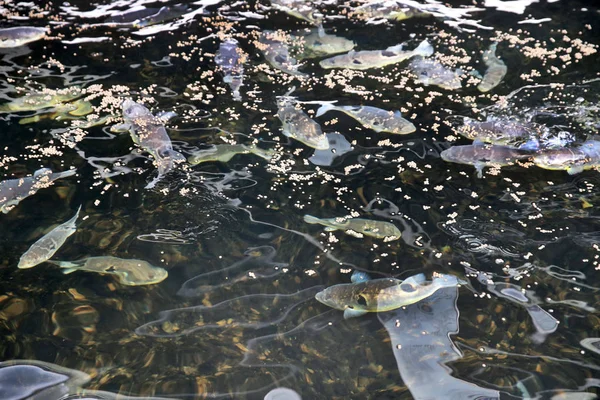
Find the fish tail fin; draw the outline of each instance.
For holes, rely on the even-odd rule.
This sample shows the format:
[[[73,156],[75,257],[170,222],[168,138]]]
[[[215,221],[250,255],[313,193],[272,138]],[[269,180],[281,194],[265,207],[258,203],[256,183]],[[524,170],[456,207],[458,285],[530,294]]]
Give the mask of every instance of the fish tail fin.
[[[57,173],[57,179],[61,179],[63,178],[72,176],[76,174],[77,170],[75,169],[71,169],[61,172]]]
[[[74,225],[78,218],[81,210],[82,209],[82,205],[80,205],[76,213],[67,223],[71,225]]]
[[[320,106],[315,115],[315,117],[318,117],[326,113],[327,112],[332,110],[336,108],[336,106],[332,103],[325,103]]]
[[[433,47],[427,40],[423,40],[413,51],[413,54],[418,55],[425,57],[432,55],[434,51]]]
[[[322,221],[318,218],[308,214],[303,217],[305,222],[311,224],[320,224],[321,222]]]

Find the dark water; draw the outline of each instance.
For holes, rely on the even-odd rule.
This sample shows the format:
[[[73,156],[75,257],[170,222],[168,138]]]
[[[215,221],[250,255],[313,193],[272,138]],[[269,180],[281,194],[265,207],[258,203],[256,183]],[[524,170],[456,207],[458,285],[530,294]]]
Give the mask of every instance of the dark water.
[[[354,4],[321,3],[325,30],[356,41],[356,49],[382,49],[408,40],[407,49],[428,37],[440,59],[464,70],[462,90],[451,91],[414,82],[404,63],[350,74],[321,68],[315,58],[299,68],[311,76],[303,81],[268,66],[253,43],[259,29],[293,31],[309,24],[257,2],[189,2],[185,14],[148,27],[98,25],[111,15],[138,5],[157,8],[176,4],[144,2],[43,4],[29,17],[30,5],[4,4],[4,26],[50,26],[50,38],[3,51],[0,66],[2,98],[8,100],[30,93],[80,86],[98,117],[113,118],[78,132],[75,121],[47,109],[0,114],[2,179],[27,176],[43,166],[58,171],[76,167],[78,175],[57,181],[0,216],[0,361],[37,360],[46,370],[61,367],[89,374],[89,382],[40,395],[44,399],[72,398],[78,387],[140,397],[261,399],[275,387],[290,387],[305,399],[487,399],[500,398],[593,399],[600,386],[599,314],[600,224],[600,177],[595,169],[575,175],[534,167],[508,166],[477,179],[473,166],[445,163],[438,154],[453,144],[469,144],[455,133],[458,115],[484,120],[486,115],[513,115],[570,131],[581,141],[598,131],[600,14],[593,2],[561,1],[529,4],[522,14],[477,2],[454,2],[441,15],[375,24],[346,16]],[[301,102],[338,100],[339,105],[368,105],[402,111],[418,130],[406,136],[372,132],[343,114],[332,112],[316,119],[325,132],[340,132],[354,149],[319,167],[309,160],[315,151],[282,135],[275,101],[292,87]],[[229,161],[177,167],[153,189],[143,189],[157,174],[150,157],[135,146],[128,134],[112,134],[109,127],[121,121],[120,103],[130,96],[155,112],[174,111],[178,115],[165,125],[176,150],[186,155],[212,144],[254,142],[279,154],[271,163],[252,154],[239,154]],[[471,284],[439,291],[430,298],[398,310],[349,319],[313,299],[316,292],[328,286],[349,282],[353,269],[403,279],[421,272],[452,274]],[[168,279],[154,285],[125,286],[113,276],[82,271],[64,275],[56,265],[44,263],[32,269],[16,269],[20,256],[43,234],[72,217],[81,203],[77,231],[53,257],[57,260],[77,260],[96,255],[141,259],[168,270]],[[403,232],[400,241],[361,238],[303,223],[305,213],[326,218],[349,215],[392,222]],[[248,55],[241,103],[234,101],[212,62],[220,41],[218,32],[235,37]],[[481,95],[469,70],[485,71],[479,55],[498,39],[498,55],[508,64],[508,75],[491,93]],[[450,11],[476,7],[469,15],[454,20]],[[97,42],[68,43],[77,38],[106,38]],[[314,112],[319,105],[308,103],[300,107]],[[26,389],[18,389],[15,398],[26,398]]]

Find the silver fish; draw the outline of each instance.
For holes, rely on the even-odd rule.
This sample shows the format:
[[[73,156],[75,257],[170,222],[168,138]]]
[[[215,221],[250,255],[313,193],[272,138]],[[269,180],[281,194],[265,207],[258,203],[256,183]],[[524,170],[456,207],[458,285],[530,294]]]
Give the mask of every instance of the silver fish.
[[[394,224],[389,222],[357,218],[328,218],[322,219],[309,215],[305,215],[303,220],[307,223],[312,224],[319,224],[325,226],[325,231],[333,231],[340,230],[357,232],[369,236],[380,239],[386,239],[386,241],[398,240],[401,236],[401,232]]]
[[[483,61],[487,68],[482,80],[477,87],[481,92],[488,92],[499,84],[507,73],[507,67],[503,61],[496,56],[497,43],[493,43],[488,50],[483,53]]]
[[[297,108],[289,101],[284,99],[278,102],[278,109],[277,116],[282,123],[282,133],[286,136],[297,140],[317,150],[325,150],[329,149],[329,143],[319,124],[313,120],[303,111]]]
[[[67,107],[71,101],[76,99],[84,95],[84,91],[79,86],[73,86],[68,88],[59,90],[45,89],[41,91],[33,92],[28,93],[18,98],[13,99],[9,102],[0,105],[0,112],[36,111],[52,107]]]
[[[483,177],[483,170],[485,166],[495,167],[513,165],[516,161],[530,158],[534,154],[530,151],[515,149],[511,147],[496,145],[484,144],[480,142],[471,145],[453,146],[441,152],[440,156],[444,161],[449,162],[472,165],[476,168],[478,178]]]
[[[381,68],[393,64],[398,63],[415,56],[421,56],[426,57],[433,54],[433,47],[425,40],[414,49],[409,51],[403,51],[403,44],[396,45],[383,50],[351,51],[349,53],[328,58],[323,60],[319,63],[321,67],[326,69],[335,68],[344,68],[358,70],[364,70],[372,68]]]
[[[416,57],[410,62],[409,67],[417,76],[417,80],[425,86],[434,85],[449,90],[456,90],[462,88],[462,85],[460,77],[462,74],[462,69],[452,70],[446,67],[436,60],[426,59],[420,57]]]
[[[229,162],[236,154],[247,154],[252,153],[268,161],[275,155],[275,151],[262,149],[254,145],[234,144],[220,144],[207,149],[203,149],[193,153],[188,159],[188,162],[193,165],[196,165],[201,163],[217,161],[222,162]]]
[[[62,224],[60,224],[38,240],[22,255],[18,264],[18,269],[26,269],[34,267],[50,259],[62,246],[68,238],[76,232],[76,220],[78,219],[81,208],[81,205],[74,216],[70,219]]]
[[[361,19],[377,19],[382,18],[399,21],[415,17],[426,16],[430,15],[430,14],[394,1],[384,0],[377,1],[371,1],[368,3],[355,8],[349,15]]]
[[[224,76],[223,81],[229,85],[233,93],[233,99],[241,102],[241,96],[239,90],[243,84],[244,64],[246,62],[247,56],[239,47],[237,40],[230,38],[220,44],[220,46],[215,57],[215,62]]]
[[[109,256],[103,256],[99,257],[92,257],[72,262],[66,261],[48,261],[64,269],[63,274],[69,274],[78,270],[115,275],[123,285],[134,286],[155,284],[160,282],[167,278],[168,272],[163,268],[154,266],[145,261],[136,259],[125,259]]]
[[[305,77],[308,75],[299,71],[298,72],[299,65],[297,60],[290,55],[290,50],[287,42],[289,39],[285,33],[269,31],[263,31],[260,36],[259,41],[255,43],[256,47],[262,52],[265,58],[273,67],[291,75],[301,77]]]
[[[274,8],[290,15],[308,22],[316,26],[322,25],[323,15],[316,10],[314,5],[312,2],[305,0],[271,0],[271,4]]]
[[[546,150],[538,153],[533,156],[533,161],[536,166],[550,170],[566,170],[571,175],[579,173],[586,170],[600,167],[600,141],[589,140],[577,146],[567,148]]]
[[[8,28],[0,29],[0,48],[12,48],[21,46],[41,39],[47,36],[47,30],[43,28],[31,27],[14,27]]]
[[[301,59],[321,57],[339,53],[347,52],[353,49],[355,46],[355,42],[339,36],[319,32],[313,29],[309,34],[302,34],[302,32],[298,32],[292,37],[294,50],[297,54],[296,56]]]
[[[117,130],[128,130],[134,142],[144,150],[151,154],[154,160],[154,163],[158,170],[158,176],[145,187],[150,189],[169,172],[173,169],[174,163],[178,163],[185,162],[185,157],[180,153],[174,150],[169,136],[161,120],[153,115],[146,107],[127,98],[122,105],[124,124],[114,128]]]
[[[377,132],[384,132],[396,134],[408,134],[413,132],[417,129],[411,122],[403,118],[399,111],[389,111],[369,106],[336,106],[330,103],[325,103],[317,110],[316,117],[318,117],[329,111],[334,110],[345,113],[359,122],[364,126]]]
[[[499,145],[504,145],[516,148],[528,150],[538,150],[541,146],[539,138],[545,134],[546,127],[532,122],[523,121],[513,118],[506,118],[488,117],[487,121],[479,121],[468,118],[464,118],[463,123],[457,130],[459,134],[469,139]]]
[[[5,214],[12,210],[22,200],[34,194],[40,189],[50,187],[55,180],[75,175],[76,170],[70,170],[58,173],[54,173],[48,168],[43,168],[38,170],[31,176],[25,178],[5,180],[0,183],[0,210]]]

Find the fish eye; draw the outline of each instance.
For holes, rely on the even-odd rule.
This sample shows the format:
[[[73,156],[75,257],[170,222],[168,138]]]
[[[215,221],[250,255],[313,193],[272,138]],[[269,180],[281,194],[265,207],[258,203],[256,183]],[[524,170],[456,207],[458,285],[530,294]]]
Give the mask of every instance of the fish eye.
[[[401,284],[401,289],[406,292],[413,292],[417,289],[411,284],[403,284],[405,283]]]
[[[358,295],[356,300],[359,305],[363,306],[367,306],[367,301],[365,296],[361,294],[362,295]]]

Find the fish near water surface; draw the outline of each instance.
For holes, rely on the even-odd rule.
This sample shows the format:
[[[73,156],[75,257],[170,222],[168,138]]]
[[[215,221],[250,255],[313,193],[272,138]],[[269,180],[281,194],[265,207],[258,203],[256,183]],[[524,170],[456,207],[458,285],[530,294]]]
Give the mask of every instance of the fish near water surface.
[[[70,170],[62,172],[54,173],[48,168],[43,168],[36,171],[33,176],[17,179],[11,179],[0,182],[0,210],[5,214],[12,210],[22,200],[36,193],[38,190],[52,186],[55,180],[75,175],[76,170]]]
[[[322,130],[319,124],[313,120],[303,111],[295,107],[294,103],[286,99],[283,99],[278,102],[278,109],[277,116],[282,123],[282,132],[285,136],[290,137],[303,143],[308,146],[318,150],[325,150],[329,149],[329,143],[326,135]]]
[[[224,76],[223,81],[229,85],[233,93],[233,99],[237,101],[241,101],[241,96],[239,90],[243,84],[244,64],[247,59],[247,54],[244,53],[239,46],[238,41],[232,38],[229,38],[220,44],[219,48],[215,57],[215,62]]]
[[[92,257],[72,262],[66,261],[49,261],[63,269],[63,274],[69,274],[76,271],[86,271],[113,275],[117,277],[121,284],[131,286],[149,285],[158,283],[167,278],[168,272],[163,268],[154,266],[144,260],[134,259],[125,259],[109,256],[102,256],[98,257]]]
[[[268,149],[269,150],[262,149],[254,145],[234,144],[220,144],[207,149],[203,149],[195,152],[188,158],[188,162],[193,165],[196,165],[201,163],[217,161],[222,162],[229,162],[236,154],[254,154],[268,161],[275,155],[275,151]]]
[[[540,141],[540,137],[544,136],[546,128],[538,124],[519,120],[514,118],[489,118],[485,121],[479,121],[468,118],[464,118],[464,123],[456,130],[459,134],[469,139],[499,145],[504,145],[516,148],[528,150],[538,150],[541,146]]]
[[[332,231],[339,230],[356,232],[379,239],[386,239],[386,241],[398,240],[401,236],[401,232],[395,225],[390,222],[357,218],[328,218],[322,219],[309,215],[305,215],[303,220],[307,223],[312,224],[319,224],[325,226],[325,231]]]
[[[444,161],[449,162],[472,165],[476,168],[478,178],[482,178],[484,166],[496,167],[513,165],[516,161],[531,158],[533,153],[531,151],[515,149],[511,147],[496,145],[492,145],[480,143],[469,145],[453,146],[441,152],[441,157]]]
[[[299,59],[313,58],[327,56],[333,54],[348,52],[355,47],[355,43],[351,40],[338,36],[317,31],[313,29],[310,33],[298,32],[292,37],[293,43],[292,42],[293,49]]]
[[[363,315],[369,312],[385,312],[416,303],[430,296],[440,289],[447,287],[455,287],[463,283],[456,277],[451,275],[435,274],[431,282],[426,282],[424,274],[420,274],[401,280],[393,278],[371,279],[363,272],[355,271],[352,276],[352,283],[334,285],[323,290],[315,295],[316,300],[332,308],[344,311],[344,318],[346,319]]]
[[[255,42],[256,47],[261,51],[267,61],[275,68],[291,75],[299,77],[305,77],[308,75],[297,70],[301,66],[296,59],[290,55],[290,49],[287,43],[289,38],[286,33],[279,31],[263,31],[260,35],[258,42]]]
[[[6,28],[0,29],[0,48],[12,48],[17,47],[45,38],[47,34],[47,30],[43,28],[33,27],[12,27],[10,28]]]
[[[420,57],[416,57],[410,62],[409,67],[417,76],[417,80],[425,86],[434,85],[447,90],[456,90],[462,88],[462,85],[460,77],[462,74],[462,70],[458,69],[454,70],[446,67],[436,60],[427,59]]]
[[[81,205],[74,216],[70,219],[62,224],[60,224],[38,240],[22,255],[18,264],[18,269],[26,269],[34,267],[48,260],[59,250],[69,237],[76,232],[76,220],[78,219],[81,208]]]
[[[271,4],[274,8],[297,18],[308,22],[316,26],[322,25],[323,15],[316,10],[314,5],[311,1],[305,0],[270,0]]]
[[[369,3],[356,7],[351,11],[350,16],[360,19],[375,19],[382,18],[399,21],[415,17],[428,16],[430,14],[408,6],[399,3],[395,1],[384,0],[380,1],[370,1]]]
[[[566,170],[571,175],[587,170],[600,167],[600,141],[589,140],[579,145],[568,148],[554,149],[542,151],[533,156],[533,162],[538,167],[550,170]]]
[[[24,95],[9,102],[0,105],[0,112],[11,112],[32,111],[36,111],[52,107],[69,107],[68,103],[84,95],[84,93],[82,89],[76,86],[70,88],[55,90],[49,89],[45,89],[40,92],[31,92]]]
[[[477,87],[481,92],[487,92],[496,87],[502,80],[506,74],[508,69],[504,62],[496,56],[497,43],[493,43],[488,50],[483,53],[483,61],[487,68],[482,80]]]
[[[385,132],[395,134],[408,134],[413,132],[417,129],[411,122],[403,118],[400,111],[389,111],[369,106],[336,106],[330,103],[325,103],[317,110],[316,117],[318,117],[329,111],[333,110],[342,112],[355,119],[364,126],[377,132]]]
[[[415,56],[420,56],[427,57],[434,53],[433,47],[425,39],[414,50],[406,51],[403,50],[403,44],[396,45],[383,50],[379,50],[351,51],[347,53],[322,60],[319,63],[321,67],[326,69],[337,68],[342,68],[358,70],[364,70],[372,68],[381,68],[389,65],[398,63]]]

